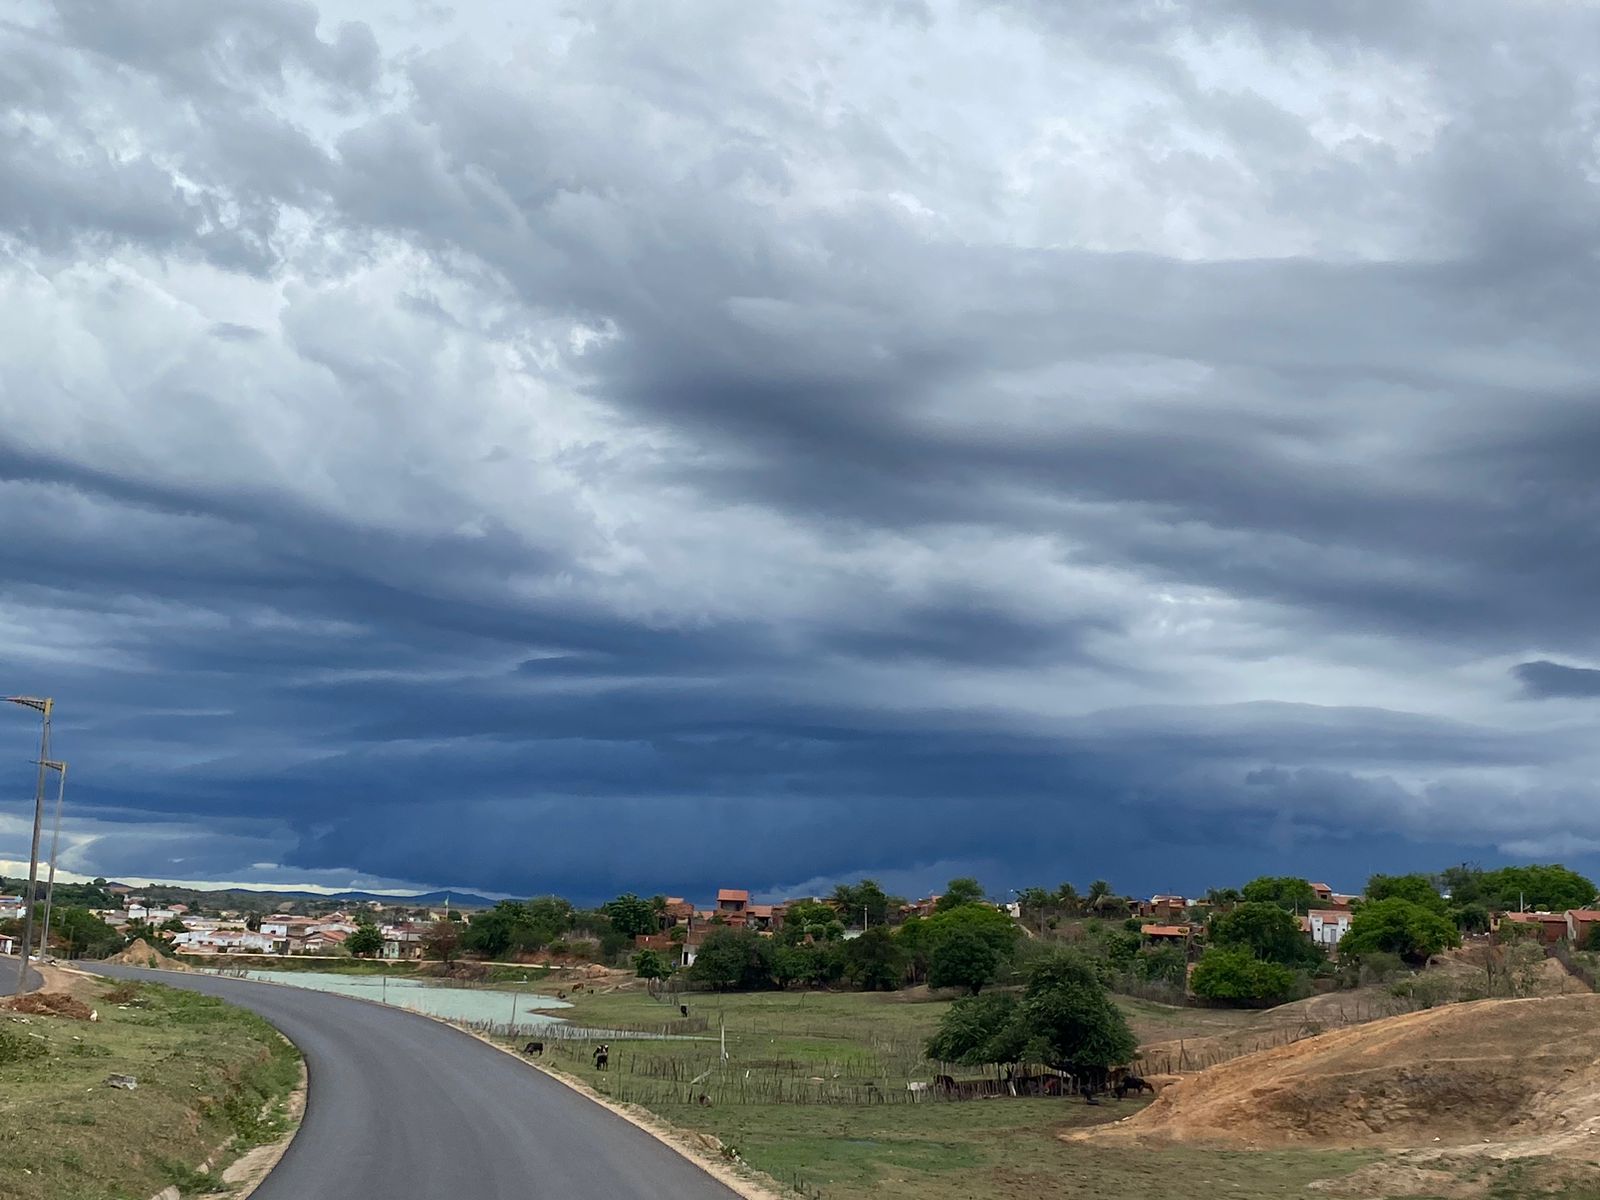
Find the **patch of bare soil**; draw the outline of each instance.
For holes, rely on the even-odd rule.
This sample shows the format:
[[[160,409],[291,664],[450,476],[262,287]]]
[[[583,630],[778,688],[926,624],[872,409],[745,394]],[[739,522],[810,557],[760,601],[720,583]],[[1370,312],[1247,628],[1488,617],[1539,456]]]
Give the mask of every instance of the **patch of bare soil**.
[[[1164,1089],[1155,1102],[1132,1118],[1078,1137],[1269,1146],[1423,1147],[1539,1141],[1541,1154],[1600,1134],[1600,1064],[1593,1049],[1600,1030],[1600,995],[1581,995],[1458,1003],[1333,1031],[1217,1065]]]
[[[151,947],[143,938],[135,940],[117,954],[109,957],[106,961],[118,964],[178,971],[186,971],[190,968],[185,964]]]
[[[90,1020],[92,1009],[82,1001],[66,993],[50,991],[28,993],[14,997],[4,1002],[4,1007],[10,1012],[34,1015],[56,1016],[79,1020]]]

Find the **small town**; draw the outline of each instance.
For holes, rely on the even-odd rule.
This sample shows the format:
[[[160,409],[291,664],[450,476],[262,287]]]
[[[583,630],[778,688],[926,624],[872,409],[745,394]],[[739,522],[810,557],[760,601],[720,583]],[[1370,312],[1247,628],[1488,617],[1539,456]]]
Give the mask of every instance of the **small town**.
[[[1600,0],[803,0],[600,0],[7,0],[0,26],[0,1200],[1600,1200],[1600,29]]]

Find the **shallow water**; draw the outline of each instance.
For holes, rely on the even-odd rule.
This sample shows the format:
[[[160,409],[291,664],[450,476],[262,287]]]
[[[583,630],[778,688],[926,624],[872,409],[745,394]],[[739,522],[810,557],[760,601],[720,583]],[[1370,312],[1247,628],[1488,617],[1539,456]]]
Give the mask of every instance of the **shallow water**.
[[[354,996],[452,1020],[487,1023],[533,1033],[565,1021],[542,1010],[569,1008],[569,1003],[532,992],[444,986],[413,979],[355,976],[297,971],[250,970],[221,972],[227,975]]]

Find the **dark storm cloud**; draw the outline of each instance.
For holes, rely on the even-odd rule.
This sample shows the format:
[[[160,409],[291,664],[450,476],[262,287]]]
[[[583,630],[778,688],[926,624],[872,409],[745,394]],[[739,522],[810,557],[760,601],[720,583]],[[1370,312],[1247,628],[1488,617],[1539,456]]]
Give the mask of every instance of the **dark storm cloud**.
[[[927,885],[961,868],[993,882],[1092,874],[1184,888],[1268,866],[1362,870],[1556,845],[1597,846],[1583,738],[1538,727],[1492,683],[1531,651],[1592,662],[1591,599],[1600,589],[1593,466],[1600,454],[1595,86],[1579,53],[1600,29],[1592,10],[1419,6],[898,5],[873,14],[599,5],[581,19],[535,12],[399,22],[383,7],[57,0],[1,28],[0,220],[16,334],[0,358],[0,623],[17,689],[57,693],[74,770],[81,868],[194,878],[349,872],[509,891],[697,890],[735,877],[772,889],[868,870]],[[1540,659],[1511,668],[1527,696],[1583,699],[1596,672]]]
[[[1568,698],[1600,697],[1600,670],[1575,667],[1544,660],[1518,664],[1513,671],[1527,695],[1537,698],[1563,697]]]

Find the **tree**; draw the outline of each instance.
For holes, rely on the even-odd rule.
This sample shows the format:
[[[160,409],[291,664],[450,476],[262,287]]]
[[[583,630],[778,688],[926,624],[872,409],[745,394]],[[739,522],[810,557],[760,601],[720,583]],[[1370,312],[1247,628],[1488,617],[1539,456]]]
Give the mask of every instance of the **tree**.
[[[855,885],[842,884],[837,887],[830,899],[844,922],[848,926],[865,919],[867,927],[886,923],[888,919],[889,897],[875,880],[865,878]]]
[[[556,940],[573,927],[575,920],[574,908],[560,897],[543,897],[526,901],[500,901],[494,908],[476,914],[463,939],[463,948],[474,952],[487,959],[499,959],[511,953],[536,951]]]
[[[1460,939],[1455,927],[1443,913],[1399,897],[1393,897],[1364,904],[1353,914],[1350,927],[1339,943],[1340,955],[1360,956],[1375,951],[1393,953],[1413,962],[1421,962],[1443,949],[1459,945]]]
[[[817,951],[811,946],[800,944],[779,944],[773,948],[771,957],[772,975],[775,983],[781,988],[812,981],[817,973]]]
[[[658,914],[649,901],[644,900],[631,893],[625,893],[602,905],[600,910],[609,920],[613,929],[630,939],[637,935],[649,935],[658,929]]]
[[[943,912],[966,905],[980,903],[984,898],[983,888],[975,878],[961,877],[950,880],[945,891],[939,898],[935,906],[935,912]]]
[[[1279,877],[1259,877],[1244,885],[1240,892],[1242,900],[1249,902],[1270,903],[1289,911],[1303,912],[1316,906],[1320,901],[1308,881],[1297,877],[1283,876]]]
[[[1056,890],[1054,896],[1055,903],[1068,915],[1075,915],[1082,911],[1083,905],[1083,900],[1071,882],[1063,882]]]
[[[1138,1045],[1120,1010],[1112,1003],[1092,964],[1077,952],[1059,950],[1040,960],[1031,970],[1019,1010],[1030,1048],[1051,1066],[1079,1073],[1086,1069],[1110,1068],[1130,1062]]]
[[[1364,895],[1364,902],[1372,902],[1392,898],[1400,898],[1422,906],[1441,915],[1448,913],[1449,905],[1429,877],[1418,873],[1391,876],[1376,873],[1368,879]]]
[[[1187,971],[1187,956],[1180,946],[1150,946],[1141,949],[1135,959],[1134,968],[1136,975],[1145,982],[1171,984],[1181,989],[1185,983]]]
[[[1288,966],[1256,958],[1245,946],[1213,946],[1207,949],[1192,973],[1190,983],[1195,994],[1205,999],[1246,1006],[1264,1006],[1279,1003],[1287,999],[1295,984],[1296,975]]]
[[[643,949],[634,956],[634,964],[636,977],[651,981],[666,979],[672,974],[672,967],[663,955],[653,949]]]
[[[905,965],[904,953],[891,930],[885,924],[868,927],[859,937],[844,943],[845,975],[857,989],[868,991],[877,990],[891,990],[898,987],[904,975]]]
[[[730,928],[720,928],[708,933],[688,971],[691,978],[720,990],[738,989],[751,990],[769,987],[773,980],[771,942],[752,931]]]
[[[956,926],[935,940],[930,953],[927,979],[931,987],[965,987],[975,996],[993,979],[1001,960],[1001,955],[992,942],[981,930],[968,926]]]
[[[1098,913],[1109,903],[1112,898],[1111,886],[1108,881],[1101,879],[1092,882],[1084,898],[1084,905],[1088,910]]]
[[[68,958],[90,957],[94,958],[103,957],[121,946],[122,940],[115,930],[87,909],[79,907],[67,907],[55,915],[52,932],[65,950]]]
[[[902,950],[909,981],[914,983],[926,978],[932,941],[928,921],[919,916],[911,915],[895,930],[895,937]]]
[[[1288,911],[1270,902],[1248,901],[1213,919],[1209,937],[1213,946],[1243,948],[1259,959],[1289,966],[1311,966],[1321,961],[1323,953],[1302,933],[1298,920]]]
[[[842,937],[844,930],[837,911],[830,905],[819,901],[803,900],[790,905],[784,919],[781,936],[784,941],[792,944],[810,938],[820,941]]]
[[[454,962],[461,944],[461,932],[459,924],[446,920],[442,920],[433,924],[423,936],[421,944],[426,956],[443,961],[447,966]]]
[[[1022,933],[1015,922],[1003,911],[984,904],[970,904],[936,912],[925,921],[930,940],[930,952],[943,939],[958,929],[973,930],[982,935],[993,947],[1001,959],[1010,958]]]
[[[1012,1067],[1026,1058],[1029,1040],[1027,1026],[1022,1022],[1018,997],[1007,993],[992,993],[958,1000],[944,1014],[935,1033],[925,1045],[926,1057],[937,1062],[975,1066],[993,1064]]]
[[[186,932],[186,927],[181,918],[174,916],[162,923],[159,927],[160,931],[167,934],[177,934]]]
[[[356,930],[346,938],[345,947],[350,954],[359,957],[368,957],[381,953],[384,945],[384,939],[378,928],[370,923],[358,923]]]
[[[1596,899],[1596,887],[1589,879],[1558,864],[1507,867],[1483,873],[1480,880],[1483,901],[1490,907],[1505,910],[1529,909],[1559,912],[1567,909],[1588,907]]]

